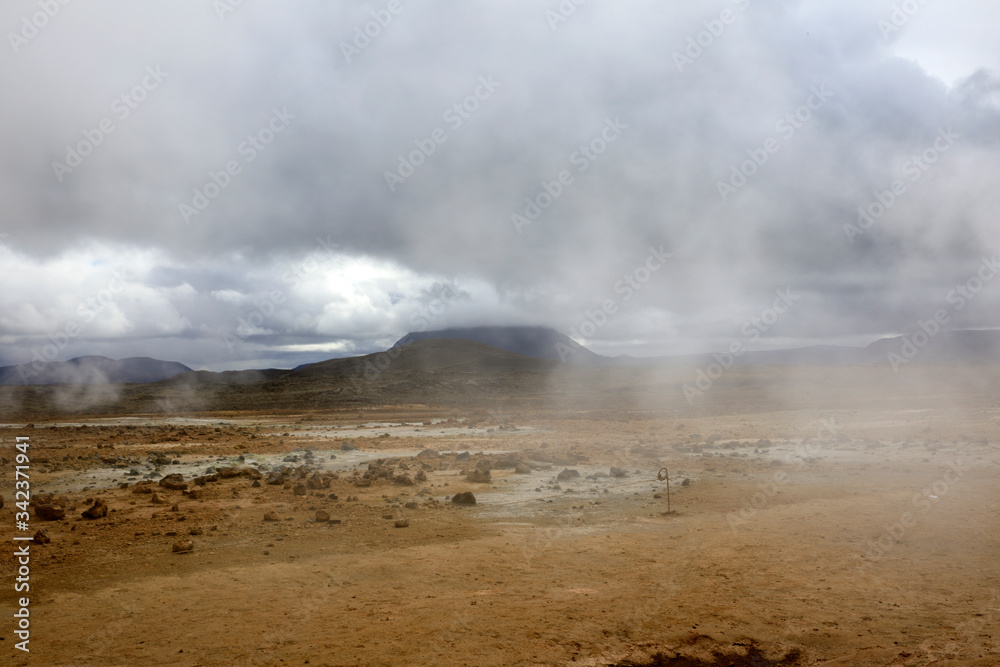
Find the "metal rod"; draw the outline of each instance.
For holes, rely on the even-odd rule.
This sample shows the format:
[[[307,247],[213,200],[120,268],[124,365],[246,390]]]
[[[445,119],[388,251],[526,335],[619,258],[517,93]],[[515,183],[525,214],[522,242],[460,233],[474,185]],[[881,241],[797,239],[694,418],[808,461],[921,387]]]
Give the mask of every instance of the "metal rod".
[[[669,479],[669,473],[667,468],[661,468],[657,475],[657,479],[660,481],[666,481],[667,485],[667,492],[668,510],[668,514],[671,510],[670,492]]]

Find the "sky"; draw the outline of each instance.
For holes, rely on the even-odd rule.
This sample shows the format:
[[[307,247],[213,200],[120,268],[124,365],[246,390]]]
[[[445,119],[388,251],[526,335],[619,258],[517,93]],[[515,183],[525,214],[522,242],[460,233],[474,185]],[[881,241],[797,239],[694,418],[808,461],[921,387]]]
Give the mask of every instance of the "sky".
[[[280,367],[383,350],[409,331],[480,325],[552,326],[601,354],[666,355],[725,350],[738,341],[755,350],[826,344],[864,345],[881,337],[912,334],[937,316],[943,328],[1000,328],[1000,281],[991,282],[1000,242],[1000,75],[1000,4],[993,2],[729,0],[664,4],[650,0],[356,1],[168,0],[128,1],[8,0],[0,11],[0,84],[0,365],[99,354],[111,357],[150,356],[211,370]]]

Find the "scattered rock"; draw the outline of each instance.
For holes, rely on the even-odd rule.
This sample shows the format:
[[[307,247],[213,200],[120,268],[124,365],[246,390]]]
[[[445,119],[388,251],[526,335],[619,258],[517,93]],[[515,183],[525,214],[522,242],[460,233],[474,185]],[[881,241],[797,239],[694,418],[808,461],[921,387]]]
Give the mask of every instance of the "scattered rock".
[[[303,496],[307,495],[308,490],[305,484],[299,483],[294,487],[293,491],[294,495],[299,496]]]
[[[255,479],[251,485],[251,487],[256,488],[260,487],[261,485],[260,481]]]
[[[165,504],[166,501],[157,493],[153,493],[149,501],[153,504]]]
[[[419,482],[423,482],[427,481],[427,476],[424,470],[420,470],[415,476],[415,481]]]
[[[342,444],[340,449],[343,451],[358,451],[358,448],[355,446],[345,442],[345,443]]]
[[[43,529],[39,529],[34,535],[32,541],[36,544],[42,545],[43,544],[47,544],[51,542],[51,539],[47,531]]]
[[[172,548],[172,553],[187,553],[193,551],[194,547],[194,544],[192,540],[186,539],[188,540],[182,540],[175,542]]]
[[[199,488],[196,488],[189,491],[185,492],[190,499],[197,500],[201,498],[203,494],[203,490]]]
[[[393,477],[393,482],[398,485],[405,486],[413,486],[415,481],[406,474],[401,474]]]
[[[82,517],[90,519],[96,519],[105,517],[108,512],[108,508],[105,502],[99,499],[96,499],[91,507],[83,512],[82,513]]]
[[[564,470],[560,472],[557,476],[557,481],[566,481],[579,478],[581,477],[580,473],[577,470],[565,468]]]
[[[134,494],[149,494],[153,492],[153,488],[148,481],[146,482],[141,482],[137,483],[132,492]]]
[[[45,521],[52,521],[62,519],[65,515],[65,510],[61,505],[53,504],[39,504],[34,506],[34,512],[36,517]]]
[[[465,451],[457,455],[456,458],[457,461],[466,461],[471,459],[471,455],[469,451]]]
[[[419,507],[417,503],[413,501],[409,501],[403,506],[407,509],[418,509],[418,506]]]
[[[491,483],[491,474],[489,470],[484,470],[476,469],[476,470],[469,472],[466,477],[467,481],[477,483]]]
[[[405,528],[409,526],[409,520],[407,519],[398,519],[400,520],[396,520],[394,526],[397,528]]]
[[[280,518],[276,512],[272,510],[266,512],[263,517],[263,521],[268,522],[275,522],[280,521]]]
[[[322,510],[316,510],[316,521],[321,522],[327,522],[331,519],[329,512]]]
[[[201,528],[195,527],[196,528],[192,528],[189,532],[189,535],[196,536],[198,536],[203,534],[203,530]]]
[[[610,476],[614,478],[622,478],[627,477],[628,473],[625,469],[617,467],[610,467]]]
[[[184,481],[183,475],[179,473],[172,473],[164,477],[159,481],[159,485],[167,489],[183,491],[187,490],[188,486]]]
[[[175,512],[179,512],[180,510],[179,504],[175,503],[171,508],[170,511]]]
[[[680,485],[685,487],[690,485],[691,481],[689,478],[685,478]]]
[[[371,486],[371,478],[361,478],[355,481],[355,485],[359,487],[367,487]]]
[[[330,478],[315,472],[307,481],[307,485],[309,489],[316,490],[328,488],[330,487]]]
[[[476,498],[472,492],[462,492],[454,495],[451,500],[452,504],[465,505],[476,505]]]
[[[531,468],[528,464],[523,462],[520,462],[515,465],[514,472],[517,474],[528,474],[532,472]]]
[[[437,450],[431,449],[425,449],[418,454],[417,457],[422,458],[440,458],[441,454]]]

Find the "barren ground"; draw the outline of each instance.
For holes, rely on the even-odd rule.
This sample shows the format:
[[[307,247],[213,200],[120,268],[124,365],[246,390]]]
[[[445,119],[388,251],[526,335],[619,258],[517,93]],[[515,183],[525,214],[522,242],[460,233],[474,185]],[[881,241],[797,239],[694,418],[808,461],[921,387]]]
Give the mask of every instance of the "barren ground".
[[[32,529],[47,528],[52,543],[31,546],[31,655],[14,650],[11,618],[15,597],[7,582],[0,597],[2,649],[13,665],[755,665],[1000,665],[1000,431],[1000,411],[988,398],[958,408],[795,410],[682,418],[654,411],[463,413],[419,406],[301,415],[242,414],[110,419],[3,427],[3,532],[15,535],[12,480],[14,436],[31,435],[32,495],[53,491],[69,505],[64,520],[32,520]],[[211,466],[263,469],[259,487],[246,475],[193,484]],[[201,498],[158,486],[157,479],[178,471]],[[90,520],[79,515],[97,497],[108,503],[108,517]],[[295,486],[317,474],[331,485],[295,495]],[[364,487],[354,482],[371,464],[387,475]],[[283,464],[293,470],[282,484],[268,484],[268,474]],[[13,579],[12,547],[0,556],[0,572]],[[164,505],[134,489],[147,476]],[[451,495],[472,490],[476,506],[454,506]],[[490,469],[490,483],[466,481],[475,468]],[[661,468],[669,469],[671,513],[667,513],[666,482],[656,480]],[[427,479],[409,486],[392,480],[424,471]],[[175,555],[172,544],[191,538],[194,551]],[[562,470],[577,470],[581,477],[558,482]],[[340,523],[315,521],[319,509]],[[628,476],[609,477],[611,466]],[[262,521],[271,509],[280,520]]]

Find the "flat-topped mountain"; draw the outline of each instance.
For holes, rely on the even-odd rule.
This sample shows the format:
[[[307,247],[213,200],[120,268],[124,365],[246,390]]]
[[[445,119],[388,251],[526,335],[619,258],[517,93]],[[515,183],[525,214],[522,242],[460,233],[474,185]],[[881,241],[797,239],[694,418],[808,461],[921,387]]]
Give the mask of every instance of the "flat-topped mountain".
[[[408,333],[394,344],[394,348],[418,341],[432,339],[448,339],[472,341],[532,358],[557,360],[577,365],[594,366],[612,365],[616,362],[611,358],[598,355],[556,330],[546,327],[514,326],[485,326],[466,328],[454,328],[432,331],[412,332]]]

